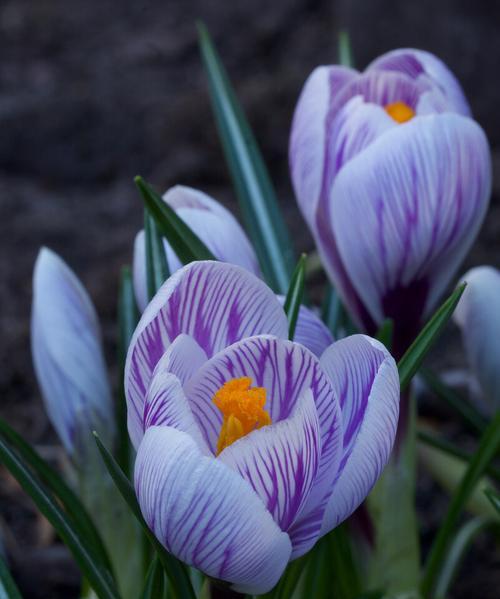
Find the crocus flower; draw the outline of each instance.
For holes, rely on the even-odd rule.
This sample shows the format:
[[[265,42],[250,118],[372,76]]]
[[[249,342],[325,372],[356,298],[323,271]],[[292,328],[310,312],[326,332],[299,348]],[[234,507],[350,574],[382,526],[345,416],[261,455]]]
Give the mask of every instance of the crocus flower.
[[[491,185],[491,170],[488,143],[480,126],[471,119],[469,107],[455,78],[442,62],[430,53],[403,48],[381,56],[362,73],[342,66],[324,66],[316,68],[306,82],[295,111],[290,142],[291,175],[298,203],[314,237],[328,274],[359,325],[371,333],[387,316],[395,321],[395,353],[400,354],[413,339],[425,318],[433,308],[474,240],[486,211]]]
[[[481,266],[472,269],[464,275],[463,280],[467,282],[467,286],[454,314],[454,318],[461,329],[464,344],[472,372],[479,382],[482,393],[480,406],[485,413],[491,416],[500,409],[500,314],[499,310],[500,300],[500,271],[490,266]]]
[[[177,185],[168,190],[163,197],[164,201],[172,207],[180,218],[194,231],[218,260],[237,264],[258,275],[260,271],[255,253],[247,236],[233,215],[221,204],[203,192],[187,186]],[[134,248],[133,273],[135,294],[138,307],[142,312],[148,303],[147,286],[145,264],[145,244],[144,231],[140,231],[136,237]],[[168,267],[171,275],[183,265],[166,239],[164,242]]]
[[[274,586],[289,560],[306,553],[320,537],[346,518],[363,500],[387,463],[394,439],[399,409],[399,382],[395,362],[381,343],[360,334],[329,345],[319,358],[301,344],[287,340],[288,323],[278,298],[260,279],[241,267],[221,262],[193,262],[170,277],[145,310],[133,336],[127,356],[125,376],[129,434],[136,449],[135,487],[144,518],[162,544],[178,558],[215,578],[230,582],[236,591],[261,594]]]
[[[113,435],[114,425],[111,395],[103,354],[98,320],[90,298],[75,275],[58,255],[44,247],[39,253],[34,269],[31,329],[32,353],[36,373],[50,420],[68,453],[77,460],[84,459],[86,442],[93,442],[91,431],[96,429],[109,444]]]

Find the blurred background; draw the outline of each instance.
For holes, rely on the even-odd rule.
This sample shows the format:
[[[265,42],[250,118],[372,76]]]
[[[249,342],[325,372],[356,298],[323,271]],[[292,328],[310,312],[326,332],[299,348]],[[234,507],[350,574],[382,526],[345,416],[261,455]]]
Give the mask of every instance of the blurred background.
[[[298,251],[312,249],[312,241],[295,206],[287,166],[288,135],[294,106],[304,81],[316,64],[335,62],[338,29],[350,31],[356,65],[362,69],[379,54],[394,48],[408,46],[430,50],[443,59],[459,78],[478,121],[484,127],[492,145],[495,180],[491,210],[467,264],[490,263],[500,267],[499,159],[500,134],[499,35],[500,5],[487,0],[421,0],[417,2],[370,0],[219,0],[118,0],[0,0],[0,361],[0,413],[52,460],[59,459],[58,445],[42,407],[31,364],[29,330],[32,267],[41,244],[59,252],[86,285],[101,317],[109,365],[113,365],[117,287],[121,265],[131,262],[133,237],[142,224],[142,205],[131,179],[139,173],[162,190],[177,183],[199,187],[238,212],[214,125],[196,39],[195,19],[204,19],[213,36],[272,173]],[[27,598],[77,597],[79,573],[62,545],[55,541],[51,530],[2,468],[0,480],[0,529],[15,575]],[[500,563],[485,546],[472,553],[468,570],[454,589],[454,597],[492,597]],[[424,480],[419,499],[426,529],[433,530],[447,502]],[[451,330],[442,341],[459,360],[458,337]]]

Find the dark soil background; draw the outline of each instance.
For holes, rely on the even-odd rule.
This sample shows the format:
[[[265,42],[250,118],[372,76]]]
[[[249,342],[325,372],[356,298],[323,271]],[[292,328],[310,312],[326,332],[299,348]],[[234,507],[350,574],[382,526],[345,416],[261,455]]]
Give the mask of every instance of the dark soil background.
[[[416,2],[369,0],[234,0],[230,1],[172,0],[0,0],[0,307],[0,414],[24,434],[50,459],[59,460],[58,445],[43,410],[32,369],[29,342],[29,321],[32,267],[40,245],[46,245],[61,254],[81,278],[93,298],[102,321],[107,353],[111,365],[115,347],[115,305],[120,267],[131,260],[132,240],[142,221],[142,205],[131,178],[139,173],[162,189],[179,182],[201,188],[236,211],[235,201],[215,130],[196,41],[195,19],[205,20],[222,55],[272,173],[284,212],[299,250],[311,249],[312,242],[294,204],[287,169],[287,144],[293,108],[305,78],[316,65],[336,61],[336,31],[346,27],[351,35],[356,63],[361,68],[380,53],[396,47],[410,46],[429,50],[440,56],[457,75],[492,144],[495,178],[492,208],[467,265],[482,263],[500,264],[499,151],[500,143],[500,37],[499,32],[500,4],[486,0],[423,0]],[[4,470],[0,478],[0,527],[13,572],[27,598],[78,597],[78,572],[67,552]],[[482,541],[470,554],[452,595],[456,597],[498,597],[500,559],[491,542]],[[420,496],[424,531],[433,531],[446,507],[446,500],[427,479],[423,479]],[[434,359],[446,352],[453,357],[439,360],[441,365],[455,364],[460,358],[459,339],[451,327]]]

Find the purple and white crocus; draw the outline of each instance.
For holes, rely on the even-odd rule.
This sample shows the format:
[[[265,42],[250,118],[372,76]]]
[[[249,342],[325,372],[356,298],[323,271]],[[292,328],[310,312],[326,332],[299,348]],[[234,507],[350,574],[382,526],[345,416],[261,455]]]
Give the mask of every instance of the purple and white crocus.
[[[58,255],[44,247],[37,257],[34,271],[31,328],[32,354],[37,377],[50,420],[69,455],[76,461],[87,459],[86,447],[88,443],[95,447],[91,432],[97,430],[107,445],[111,446],[114,433],[114,413],[109,382],[103,354],[100,328],[95,310],[87,293],[76,276]]]
[[[500,270],[490,266],[480,266],[472,269],[465,274],[462,279],[467,282],[467,286],[453,316],[455,321],[461,329],[463,341],[472,373],[479,383],[482,392],[478,398],[478,405],[486,415],[492,416],[500,410]]]
[[[300,343],[288,341],[288,322],[278,298],[259,278],[239,266],[211,261],[190,263],[169,278],[146,308],[134,334],[128,351],[125,374],[129,434],[136,449],[135,488],[144,518],[162,544],[178,558],[215,578],[230,582],[234,590],[256,594],[266,592],[276,584],[289,560],[304,554],[324,535],[347,517],[360,505],[386,465],[395,438],[399,408],[399,378],[394,360],[379,342],[359,334],[322,347],[319,358]]]
[[[491,169],[488,143],[480,126],[471,119],[469,106],[455,77],[439,59],[426,52],[403,48],[381,56],[362,73],[344,66],[322,66],[315,69],[306,82],[295,111],[290,140],[290,160],[291,174],[298,203],[314,237],[327,272],[359,326],[371,333],[389,316],[395,323],[395,355],[401,353],[419,330],[423,320],[434,307],[475,238],[487,209],[491,184]]]

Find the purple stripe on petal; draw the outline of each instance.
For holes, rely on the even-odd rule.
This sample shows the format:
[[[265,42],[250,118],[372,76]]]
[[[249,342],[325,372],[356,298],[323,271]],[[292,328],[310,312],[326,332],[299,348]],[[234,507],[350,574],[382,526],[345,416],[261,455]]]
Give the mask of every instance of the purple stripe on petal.
[[[307,389],[299,399],[292,415],[286,419],[252,432],[229,446],[217,458],[237,472],[250,483],[282,530],[287,531],[307,499],[317,473],[321,451],[321,440],[315,403],[311,391]]]
[[[197,568],[212,577],[230,582],[235,590],[242,593],[259,594],[269,591],[277,582],[290,558],[291,547],[289,537],[280,530],[260,499],[246,481],[218,460],[204,456],[189,435],[168,427],[155,427],[148,429],[139,448],[135,468],[135,486],[142,513],[148,525],[167,550],[184,562]]]
[[[399,380],[397,368],[394,360],[381,343],[363,335],[353,335],[334,344],[325,352],[321,359],[322,367],[330,379],[340,398],[344,430],[344,452],[337,479],[326,510],[321,533],[325,534],[350,515],[362,502],[380,475],[388,460],[395,439],[399,410]]]

